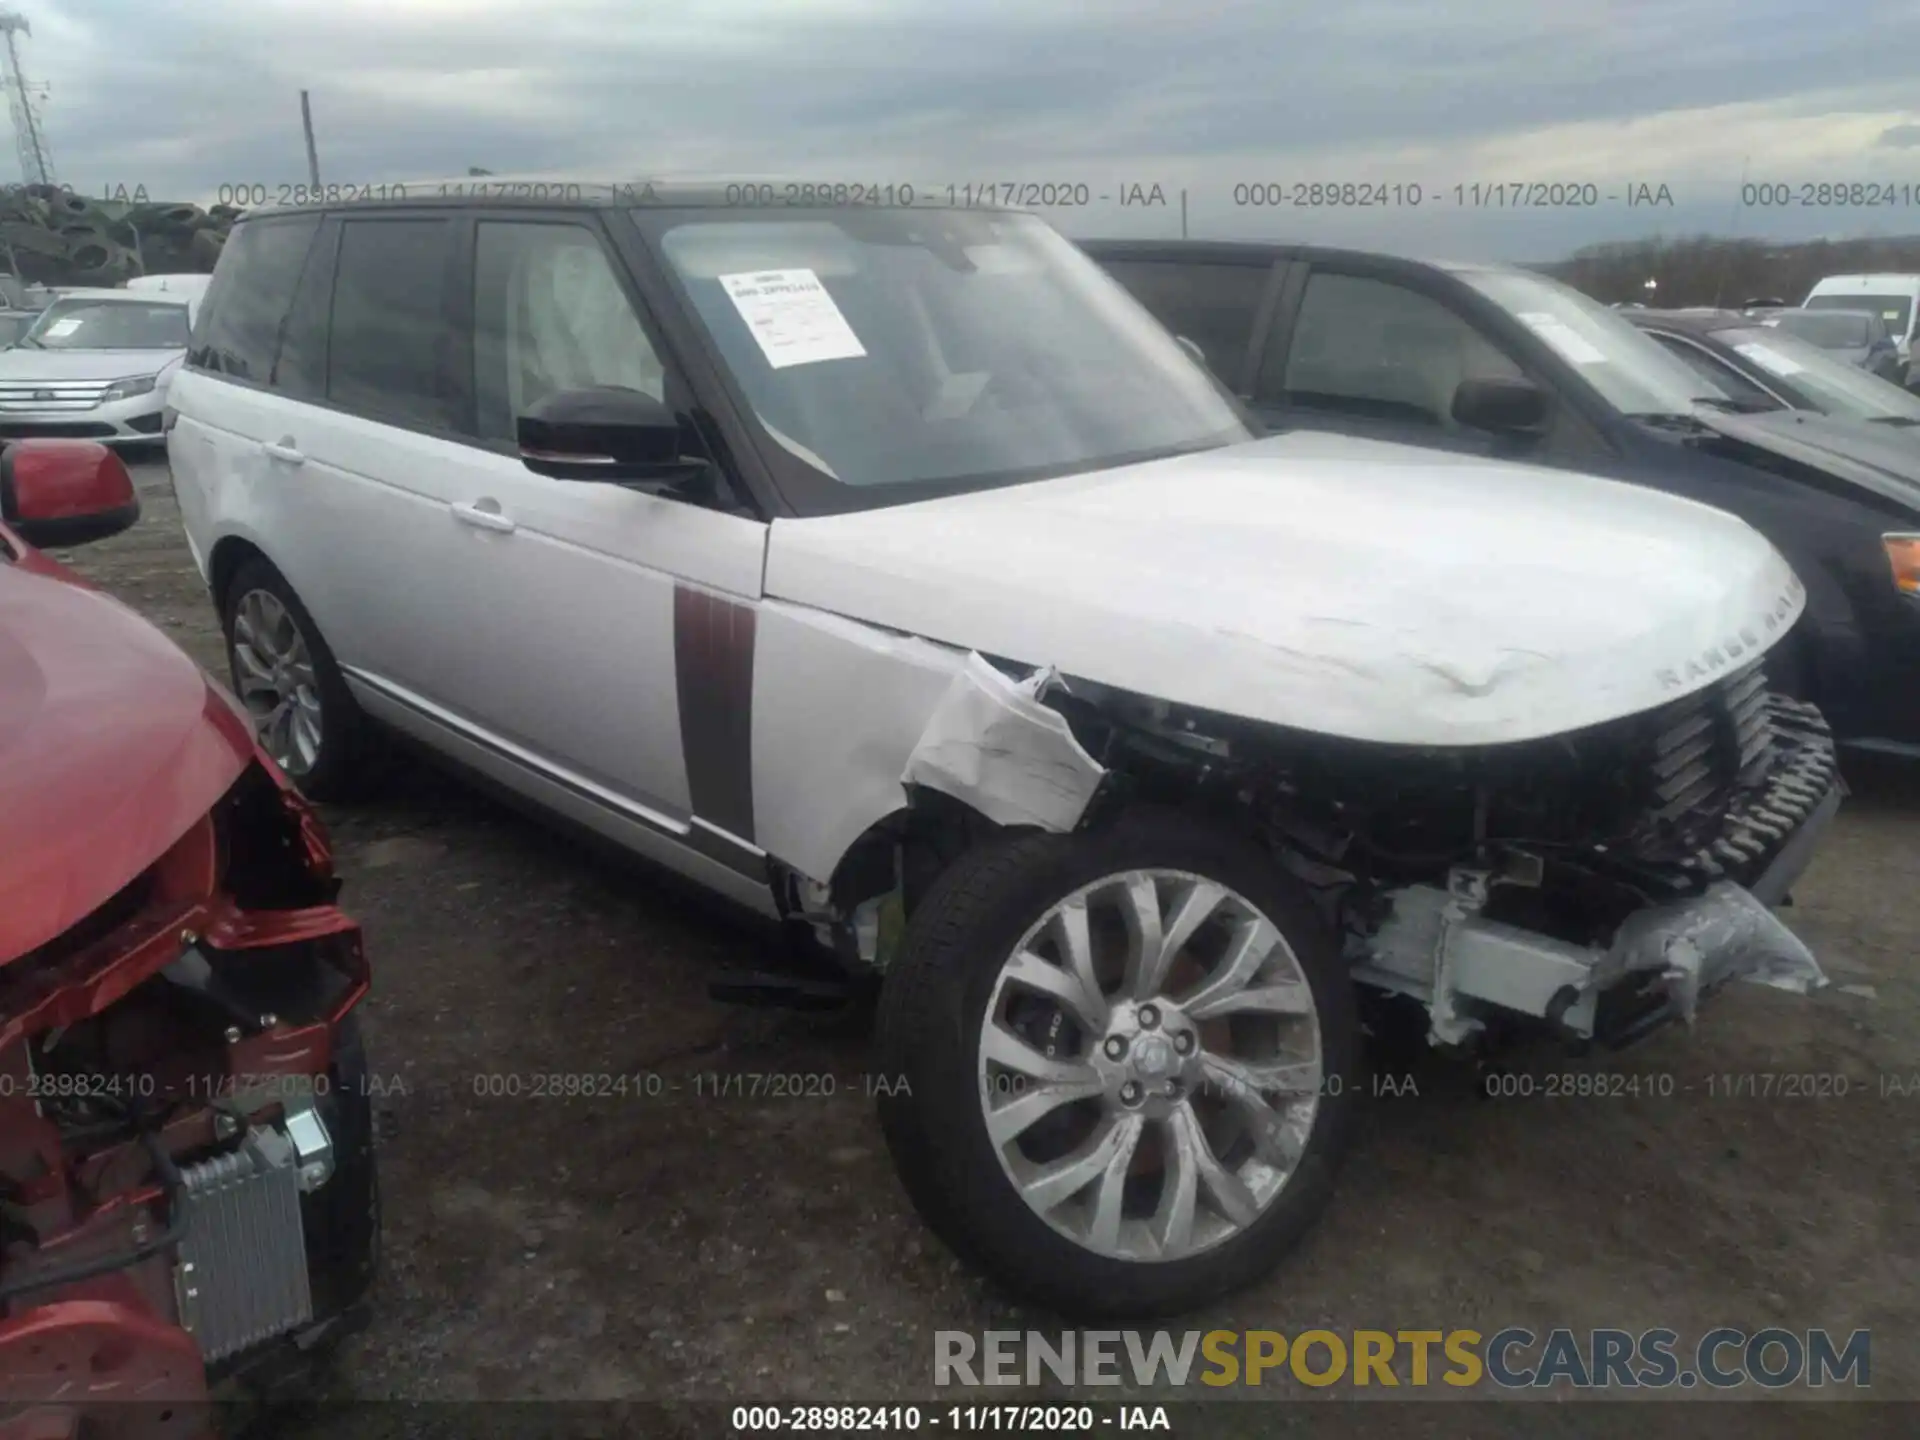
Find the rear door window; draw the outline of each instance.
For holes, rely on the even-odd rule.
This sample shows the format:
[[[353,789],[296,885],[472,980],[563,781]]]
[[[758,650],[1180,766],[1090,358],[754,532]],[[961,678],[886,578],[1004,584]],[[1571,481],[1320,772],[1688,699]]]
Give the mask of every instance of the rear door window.
[[[444,432],[456,430],[459,388],[450,363],[456,348],[448,308],[453,268],[455,229],[451,219],[349,219],[342,222],[330,314],[326,394],[330,402],[357,414],[410,428]]]
[[[292,299],[270,381],[273,388],[296,398],[321,399],[325,398],[328,327],[339,227],[335,224],[323,227],[311,249]]]
[[[1271,268],[1269,264],[1231,264],[1125,260],[1108,262],[1103,266],[1172,332],[1197,344],[1214,374],[1231,387],[1240,387],[1253,324]]]
[[[293,216],[238,224],[223,251],[202,306],[187,363],[194,368],[266,385],[269,381],[283,322],[320,221],[319,216]]]

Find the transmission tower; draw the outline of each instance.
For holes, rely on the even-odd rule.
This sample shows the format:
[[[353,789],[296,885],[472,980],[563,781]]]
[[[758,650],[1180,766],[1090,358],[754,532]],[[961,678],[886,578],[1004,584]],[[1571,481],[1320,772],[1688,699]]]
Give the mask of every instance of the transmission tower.
[[[4,80],[22,173],[26,182],[53,185],[54,179],[50,156],[35,109],[35,101],[46,92],[46,86],[29,84],[25,77],[19,54],[18,36],[31,34],[29,23],[24,16],[12,11],[0,11],[0,35],[4,35]]]

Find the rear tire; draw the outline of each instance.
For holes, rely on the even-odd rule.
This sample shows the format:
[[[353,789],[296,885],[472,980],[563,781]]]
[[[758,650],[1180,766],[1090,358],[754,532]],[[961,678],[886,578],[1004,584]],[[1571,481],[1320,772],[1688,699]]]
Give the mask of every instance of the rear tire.
[[[928,1225],[957,1255],[1021,1296],[1071,1316],[1141,1318],[1188,1310],[1263,1277],[1324,1210],[1350,1129],[1361,1060],[1354,994],[1334,940],[1301,887],[1256,845],[1174,811],[1138,810],[1102,830],[1076,835],[1015,834],[986,842],[952,864],[917,907],[882,990],[876,1049],[881,1126],[906,1192]],[[1159,979],[1133,980],[1133,965],[1153,973],[1137,926],[1124,931],[1125,961],[1102,951],[1102,921],[1113,906],[1123,915],[1159,911],[1166,932],[1194,913],[1210,915],[1170,956]],[[1057,1002],[1027,1050],[1006,1050],[1007,1025],[1071,975],[1099,973],[1098,995]],[[1076,972],[1063,939],[1075,913],[1087,915],[1089,965]],[[1010,1087],[999,1056],[1068,1074]],[[1220,1089],[1222,1074],[1252,1075],[1264,1065],[1259,1095]],[[1260,1058],[1230,1053],[1248,1033],[1279,1034]],[[1295,1063],[1310,1019],[1318,1079]],[[1051,944],[1055,960],[1036,970],[1030,957]],[[1034,1101],[1013,1119],[1007,1094]],[[1091,1126],[1077,1146],[1066,1129],[1084,1120]],[[1213,886],[1227,898],[1196,904]],[[1245,969],[1236,991],[1225,972]],[[1199,978],[1177,983],[1183,965]]]
[[[243,562],[227,589],[221,608],[233,687],[252,715],[263,746],[307,798],[326,801],[348,798],[364,789],[369,745],[368,726],[315,622],[285,577],[268,561],[258,555]]]

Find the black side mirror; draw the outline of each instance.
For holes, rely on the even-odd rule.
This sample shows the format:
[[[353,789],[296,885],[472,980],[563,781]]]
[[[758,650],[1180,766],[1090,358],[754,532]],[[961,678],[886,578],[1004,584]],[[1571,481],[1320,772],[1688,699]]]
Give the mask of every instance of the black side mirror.
[[[532,472],[560,480],[663,486],[681,484],[706,470],[706,461],[686,458],[680,454],[680,427],[671,410],[659,399],[640,391],[618,387],[597,387],[556,392],[541,399],[516,419],[517,441],[523,462]]]
[[[1451,412],[1454,422],[1467,427],[1502,434],[1531,433],[1543,427],[1549,414],[1550,404],[1548,393],[1530,381],[1500,378],[1472,378],[1459,383],[1453,398]]]

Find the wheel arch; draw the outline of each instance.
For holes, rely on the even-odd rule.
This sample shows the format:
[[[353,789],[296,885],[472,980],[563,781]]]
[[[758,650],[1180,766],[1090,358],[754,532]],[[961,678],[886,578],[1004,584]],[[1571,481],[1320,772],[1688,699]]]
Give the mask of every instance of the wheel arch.
[[[235,577],[249,560],[257,558],[269,564],[274,563],[262,547],[246,535],[235,533],[222,536],[214,545],[208,556],[207,569],[208,589],[217,612],[224,616],[229,592]]]
[[[1027,828],[1001,825],[961,799],[930,790],[915,788],[905,791],[905,804],[872,823],[847,847],[834,868],[827,886],[836,909],[847,911],[898,886],[910,912],[914,902],[946,866],[983,840]]]
[[[826,923],[834,935],[832,950],[855,969],[885,968],[886,956],[862,954],[853,917],[863,908],[897,893],[907,921],[944,873],[981,846],[1021,835],[1086,835],[1124,823],[1144,813],[1179,813],[1236,839],[1269,849],[1272,841],[1249,808],[1193,783],[1139,784],[1139,777],[1119,770],[1089,805],[1079,823],[1068,831],[998,821],[961,798],[925,787],[906,787],[904,804],[869,824],[841,854],[821,892],[812,893],[827,906],[809,914],[794,894],[783,894],[780,901],[791,917]]]
[[[1807,592],[1802,613],[1765,657],[1771,673],[1801,699],[1825,707],[1838,701],[1844,708],[1852,677],[1858,675],[1865,660],[1866,642],[1858,603],[1840,566],[1829,559],[1808,557],[1792,563]]]

